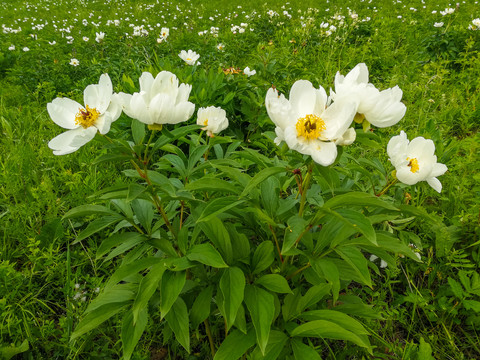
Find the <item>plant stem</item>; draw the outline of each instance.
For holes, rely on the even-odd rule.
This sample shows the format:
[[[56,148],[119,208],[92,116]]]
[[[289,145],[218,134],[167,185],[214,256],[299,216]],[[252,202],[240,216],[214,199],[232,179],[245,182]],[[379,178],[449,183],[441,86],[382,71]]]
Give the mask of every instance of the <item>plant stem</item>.
[[[310,265],[312,264],[308,263],[306,265],[301,268],[298,269],[286,277],[286,280],[290,280],[291,279],[303,271],[312,266]]]
[[[140,167],[134,162],[136,161],[131,160],[131,162],[137,171],[141,178],[145,179],[148,185],[152,187],[152,191],[151,193],[154,204],[157,209],[160,213],[166,225],[175,238],[177,238],[177,234],[170,222],[161,203],[161,201],[156,193],[155,193],[153,184],[152,183],[148,176],[148,171],[145,167],[145,170],[140,169]]]
[[[395,178],[388,183],[387,184],[380,192],[375,195],[378,197],[379,197],[386,193],[390,188],[398,182],[398,179]]]
[[[269,225],[270,230],[272,233],[277,249],[281,262],[283,263],[284,261],[279,245],[279,243],[275,233],[271,225]]]
[[[147,155],[148,153],[149,147],[154,137],[156,130],[152,130],[151,134],[145,149],[144,160],[143,159],[144,164],[148,163],[149,159]]]
[[[312,174],[313,168],[315,164],[312,160],[308,166],[306,175],[303,184],[301,193],[302,193],[301,201],[300,203],[299,216],[303,215],[306,200],[307,192],[308,188],[309,190]]]
[[[204,320],[204,323],[206,331],[207,336],[209,340],[210,348],[212,356],[212,360],[215,356],[215,349],[213,339],[211,333],[210,327],[209,325],[208,318]]]

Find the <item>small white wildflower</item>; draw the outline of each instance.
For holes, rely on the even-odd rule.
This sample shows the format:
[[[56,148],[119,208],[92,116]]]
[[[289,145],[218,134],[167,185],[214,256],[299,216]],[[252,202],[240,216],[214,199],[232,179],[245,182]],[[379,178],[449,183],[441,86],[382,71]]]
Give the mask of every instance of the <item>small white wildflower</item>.
[[[72,58],[69,64],[76,67],[77,66],[81,63],[78,62],[80,61],[75,58]]]

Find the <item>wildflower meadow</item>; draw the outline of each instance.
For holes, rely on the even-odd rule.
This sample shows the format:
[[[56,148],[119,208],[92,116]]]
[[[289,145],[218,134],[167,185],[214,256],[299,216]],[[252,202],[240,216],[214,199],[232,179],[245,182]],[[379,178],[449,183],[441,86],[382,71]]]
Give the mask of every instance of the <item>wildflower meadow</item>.
[[[375,0],[242,1],[68,0],[31,2],[15,0],[0,3],[0,167],[0,359],[212,359],[216,360],[305,359],[480,359],[480,175],[480,6],[477,1]]]

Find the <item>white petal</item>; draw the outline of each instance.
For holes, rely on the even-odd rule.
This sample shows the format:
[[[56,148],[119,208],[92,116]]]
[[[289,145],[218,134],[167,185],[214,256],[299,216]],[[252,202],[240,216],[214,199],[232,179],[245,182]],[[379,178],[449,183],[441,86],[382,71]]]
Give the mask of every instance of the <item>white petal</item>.
[[[107,111],[106,113],[100,116],[97,120],[95,124],[95,125],[101,134],[103,135],[109,132],[111,126],[112,120],[111,114]]]
[[[323,166],[328,166],[332,164],[335,160],[337,156],[337,151],[335,143],[331,142],[313,141],[312,140],[310,148],[310,154],[313,160],[317,163]]]
[[[122,112],[121,98],[120,98],[119,94],[113,94],[112,96],[112,100],[109,107],[108,106],[107,112],[110,113],[111,119],[112,122],[117,120],[120,116]]]
[[[281,128],[283,131],[288,125],[290,117],[291,107],[289,102],[283,94],[278,94],[277,90],[270,88],[267,92],[265,102],[266,109],[269,116],[272,121],[276,126]]]
[[[75,151],[93,138],[97,132],[97,128],[92,126],[86,129],[81,127],[73,130],[69,130],[57,136],[51,140],[47,145],[53,150],[55,155],[62,155],[70,153]]]
[[[289,100],[291,106],[293,110],[296,119],[304,117],[308,114],[314,114],[314,112],[317,96],[317,92],[309,80],[297,80],[293,85],[290,91]]]
[[[151,115],[152,123],[158,124],[162,124],[171,123],[174,112],[174,104],[172,98],[167,94],[163,93],[159,93],[154,97],[150,103],[150,111]]]
[[[84,104],[94,108],[102,114],[106,111],[110,104],[111,99],[113,90],[112,82],[107,74],[104,74],[100,76],[99,84],[95,84],[87,86],[84,91]]]
[[[50,116],[53,121],[58,125],[66,129],[74,129],[79,127],[79,125],[75,124],[75,116],[83,106],[77,102],[73,100],[66,98],[55,98],[52,102],[47,104],[47,109]]]
[[[356,137],[356,132],[354,128],[352,127],[348,129],[347,130],[343,135],[335,141],[335,144],[345,146],[350,145],[355,141]]]
[[[439,193],[440,193],[442,189],[442,185],[440,181],[435,177],[432,177],[427,179],[427,183],[435,190]]]
[[[408,147],[407,154],[410,157],[419,158],[424,156],[429,157],[434,156],[435,146],[432,140],[421,137],[418,137],[413,139],[410,143]]]
[[[133,93],[130,103],[130,109],[131,115],[127,113],[130,117],[138,120],[143,123],[148,124],[152,124],[150,113],[144,98],[143,93]]]
[[[177,98],[179,82],[175,74],[167,71],[161,71],[156,77],[152,85],[151,89],[151,93],[152,99],[157,94],[161,93],[168,94],[171,98],[173,102]]]
[[[347,130],[350,126],[352,122],[356,112],[356,105],[345,101],[336,101],[325,110],[321,116],[322,120],[325,122],[326,128],[321,134],[321,140],[335,140],[341,137]]]
[[[395,168],[396,168],[402,164],[407,162],[406,160],[407,156],[407,152],[409,141],[405,132],[402,130],[400,134],[392,137],[388,143],[387,148],[387,153],[391,161]]]
[[[435,163],[430,174],[430,176],[435,177],[443,175],[448,169],[447,166],[441,163]]]
[[[192,86],[188,84],[185,84],[181,83],[178,89],[178,93],[176,98],[176,102],[177,104],[181,102],[188,101]]]
[[[189,102],[184,102],[177,104],[175,107],[175,111],[171,119],[168,123],[170,124],[174,124],[186,121],[191,118],[195,110],[195,106],[193,103]]]
[[[144,91],[148,93],[151,89],[154,79],[152,74],[148,72],[143,72],[139,79],[140,89],[140,91]]]

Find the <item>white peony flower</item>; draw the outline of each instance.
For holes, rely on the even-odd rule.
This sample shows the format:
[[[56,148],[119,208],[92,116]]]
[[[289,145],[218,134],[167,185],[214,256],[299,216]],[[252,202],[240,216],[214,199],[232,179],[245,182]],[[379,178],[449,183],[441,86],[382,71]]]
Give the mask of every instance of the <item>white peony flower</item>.
[[[179,57],[183,60],[189,65],[201,64],[200,63],[196,61],[199,59],[200,55],[195,52],[191,50],[185,51],[186,50],[182,50],[179,55]]]
[[[99,83],[87,86],[84,91],[84,99],[85,107],[75,101],[67,98],[57,98],[47,104],[47,110],[52,120],[58,125],[69,130],[52,139],[48,144],[55,155],[62,155],[71,153],[75,151],[92,139],[98,131],[102,134],[106,134],[110,129],[111,123],[118,119],[121,113],[121,109],[116,100],[116,95],[113,94],[113,88],[111,80],[107,74],[103,74],[100,78]]]
[[[306,155],[310,155],[314,161],[323,166],[327,166],[333,163],[337,155],[336,145],[352,143],[356,132],[348,129],[355,114],[355,104],[344,100],[339,101],[327,107],[328,100],[325,90],[321,87],[316,90],[308,80],[299,80],[294,83],[290,91],[289,101],[282,95],[278,95],[277,91],[273,89],[268,90],[265,101],[268,115],[276,126],[275,130],[277,137],[274,141],[278,144],[282,141],[286,142],[289,148]]]
[[[435,150],[434,144],[432,140],[428,140],[422,137],[417,137],[410,142],[405,132],[401,131],[400,135],[395,136],[391,138],[387,146],[387,152],[392,163],[396,169],[396,176],[399,181],[408,185],[413,185],[421,181],[426,181],[434,189],[440,193],[442,189],[442,185],[436,177],[442,175],[447,171],[447,167],[443,164],[437,162],[437,158],[434,154]]]
[[[155,128],[155,125],[170,124],[174,124],[186,121],[192,116],[195,108],[194,104],[188,101],[189,96],[192,86],[187,84],[180,84],[177,78],[173,73],[166,71],[161,71],[154,79],[151,73],[143,72],[139,80],[140,86],[140,92],[137,92],[132,95],[123,93],[118,94],[124,111],[127,115],[143,123],[148,124],[151,128]]]
[[[249,77],[256,74],[256,70],[249,70],[251,69],[247,66],[243,71],[246,76],[247,74],[247,77]]]
[[[68,63],[71,65],[76,67],[77,66],[80,64],[79,60],[75,58],[72,58],[70,62]]]
[[[13,44],[9,46],[8,50],[13,51],[15,50],[15,44],[14,46]]]
[[[402,119],[406,111],[406,107],[401,101],[403,93],[401,89],[397,86],[386,90],[380,91],[372,84],[368,83],[369,72],[367,67],[364,63],[360,63],[353,68],[346,76],[341,75],[338,71],[335,77],[335,90],[332,94],[333,102],[343,98],[353,101],[357,104],[356,112],[361,119],[365,118],[368,122],[377,127],[381,128],[394,125]]]
[[[100,33],[96,33],[96,42],[100,43],[104,40],[105,34],[104,32],[98,32]]]
[[[439,28],[443,26],[445,24],[442,22],[435,22],[433,26]]]
[[[226,111],[218,107],[211,106],[206,108],[200,108],[197,112],[197,124],[204,126],[202,130],[206,131],[209,136],[213,137],[213,134],[216,134],[223,130],[227,128],[229,123],[226,117]]]

